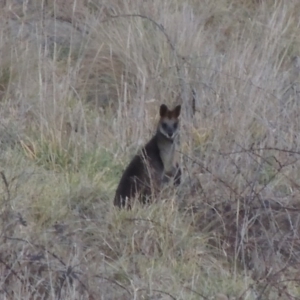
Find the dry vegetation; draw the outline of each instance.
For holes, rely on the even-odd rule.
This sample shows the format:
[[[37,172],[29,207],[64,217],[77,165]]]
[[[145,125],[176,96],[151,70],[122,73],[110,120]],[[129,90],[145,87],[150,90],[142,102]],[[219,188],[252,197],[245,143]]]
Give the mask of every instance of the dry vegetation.
[[[0,299],[242,299],[300,299],[300,181],[300,95],[299,75],[300,69],[300,4],[298,0],[204,0],[127,1],[111,0],[8,0],[0,2],[0,276]],[[183,105],[180,158],[183,168],[183,182],[176,191],[167,187],[157,202],[146,207],[136,205],[132,211],[119,211],[112,206],[114,192],[122,171],[132,156],[153,132],[158,108],[162,101],[172,106],[178,103]],[[194,113],[191,106],[193,97],[196,105]]]

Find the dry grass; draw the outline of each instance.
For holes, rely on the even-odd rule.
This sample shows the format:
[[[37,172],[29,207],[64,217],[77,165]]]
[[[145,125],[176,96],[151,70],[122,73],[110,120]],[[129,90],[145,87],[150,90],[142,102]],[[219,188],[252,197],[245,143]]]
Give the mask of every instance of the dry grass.
[[[218,0],[214,1],[159,1],[86,1],[82,0],[32,1],[7,0],[1,3],[0,22],[0,245],[0,299],[252,299],[300,299],[299,274],[300,251],[299,198],[300,194],[299,175],[300,136],[299,105],[299,18],[299,1]],[[178,103],[183,105],[180,158],[183,169],[183,182],[177,190],[166,189],[157,203],[144,207],[137,205],[130,211],[119,211],[112,206],[114,192],[122,171],[132,156],[147,140],[153,132],[159,105],[163,102],[172,106]],[[192,114],[191,104],[194,96],[197,111]]]

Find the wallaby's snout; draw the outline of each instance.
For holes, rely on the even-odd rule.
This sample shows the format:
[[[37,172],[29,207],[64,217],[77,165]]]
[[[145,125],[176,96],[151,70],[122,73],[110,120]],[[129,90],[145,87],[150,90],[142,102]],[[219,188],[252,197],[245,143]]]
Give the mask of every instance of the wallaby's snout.
[[[171,138],[172,138],[174,134],[173,130],[169,128],[167,131],[168,136]]]
[[[161,125],[162,126],[162,130],[169,138],[173,138],[176,133],[177,127],[177,123],[169,122],[164,121]],[[172,124],[169,124],[170,123]]]

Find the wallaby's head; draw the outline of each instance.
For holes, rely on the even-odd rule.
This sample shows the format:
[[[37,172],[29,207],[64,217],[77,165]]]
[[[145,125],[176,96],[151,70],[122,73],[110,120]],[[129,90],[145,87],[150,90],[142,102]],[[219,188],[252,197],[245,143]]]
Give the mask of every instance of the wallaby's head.
[[[167,106],[163,103],[160,107],[160,120],[158,126],[158,131],[162,134],[168,139],[173,140],[176,136],[178,134],[179,128],[179,117],[181,109],[181,105],[177,105],[173,110],[169,110]]]

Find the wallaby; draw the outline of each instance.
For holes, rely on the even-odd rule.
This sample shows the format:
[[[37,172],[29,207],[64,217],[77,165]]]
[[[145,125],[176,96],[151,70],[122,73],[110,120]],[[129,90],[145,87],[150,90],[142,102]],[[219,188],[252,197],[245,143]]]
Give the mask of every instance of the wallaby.
[[[129,209],[131,206],[130,199],[138,195],[144,204],[154,191],[158,191],[162,183],[168,181],[171,177],[174,181],[174,185],[179,185],[181,178],[181,170],[178,165],[174,166],[173,163],[175,152],[176,143],[179,131],[179,117],[181,109],[181,105],[177,105],[173,110],[169,110],[165,104],[160,105],[160,119],[157,128],[156,133],[152,138],[142,149],[139,154],[136,154],[125,170],[121,178],[115,194],[114,205],[121,207],[127,205]]]

